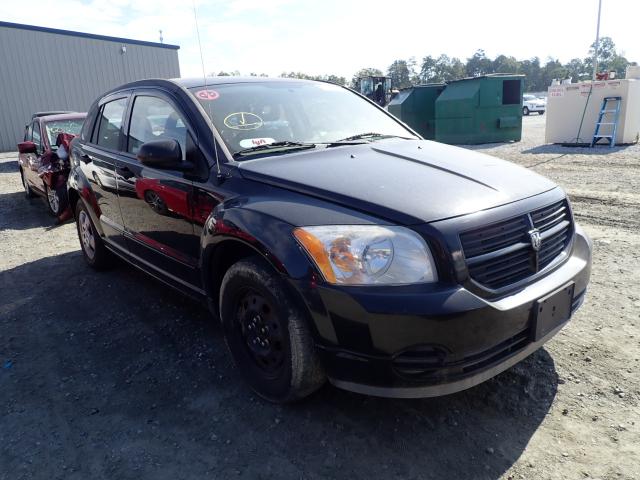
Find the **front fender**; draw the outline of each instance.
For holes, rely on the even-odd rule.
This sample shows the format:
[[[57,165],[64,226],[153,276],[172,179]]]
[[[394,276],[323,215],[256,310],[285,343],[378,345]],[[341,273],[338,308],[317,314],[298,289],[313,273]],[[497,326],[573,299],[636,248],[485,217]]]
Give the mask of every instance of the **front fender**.
[[[227,209],[220,206],[214,210],[205,223],[202,234],[201,243],[202,248],[201,267],[204,271],[211,261],[213,253],[217,247],[223,242],[232,240],[243,244],[254,250],[268,261],[276,271],[293,279],[309,278],[313,273],[313,268],[292,235],[293,226],[268,214],[241,207],[236,207]]]
[[[225,264],[225,260],[219,261],[215,252],[230,252],[221,248],[234,242],[252,250],[270,263],[274,270],[278,272],[289,286],[298,304],[309,316],[317,342],[330,345],[336,343],[336,334],[318,290],[318,276],[307,257],[292,235],[293,226],[266,213],[254,211],[249,208],[238,207],[227,209],[217,208],[204,225],[202,237],[203,254],[201,258],[204,285],[207,292],[214,292],[209,304],[211,311],[217,313],[217,294],[222,278],[223,272],[215,272],[214,266]]]

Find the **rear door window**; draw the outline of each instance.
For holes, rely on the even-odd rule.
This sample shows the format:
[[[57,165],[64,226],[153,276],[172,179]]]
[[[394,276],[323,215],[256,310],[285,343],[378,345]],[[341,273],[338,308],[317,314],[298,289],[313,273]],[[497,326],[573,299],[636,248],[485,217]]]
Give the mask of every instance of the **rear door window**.
[[[136,97],[133,106],[129,126],[127,151],[135,155],[137,154],[142,144],[150,141],[174,139],[180,144],[183,161],[186,156],[187,128],[182,116],[168,101],[158,97],[140,95]]]
[[[119,150],[122,133],[122,122],[127,103],[127,98],[121,98],[107,103],[102,107],[97,130],[96,144],[103,148],[113,150]]]
[[[25,130],[24,141],[32,141],[32,134],[33,124],[30,124]]]
[[[37,150],[40,151],[42,150],[42,145],[40,127],[39,122],[35,121],[32,125],[32,140],[36,146]]]

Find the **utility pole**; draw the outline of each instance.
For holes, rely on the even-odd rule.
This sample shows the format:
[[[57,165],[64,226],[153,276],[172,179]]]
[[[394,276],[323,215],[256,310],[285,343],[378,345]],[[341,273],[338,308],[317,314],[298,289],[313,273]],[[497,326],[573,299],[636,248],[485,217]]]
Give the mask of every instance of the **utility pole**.
[[[602,0],[598,0],[599,5],[598,6],[598,11],[597,26],[595,46],[593,58],[593,63],[594,67],[593,74],[593,80],[595,82],[598,69],[598,57],[600,29],[600,24],[601,12]]]
[[[160,42],[162,45],[163,41],[163,36],[162,34],[163,32],[160,28],[159,32],[160,38]]]

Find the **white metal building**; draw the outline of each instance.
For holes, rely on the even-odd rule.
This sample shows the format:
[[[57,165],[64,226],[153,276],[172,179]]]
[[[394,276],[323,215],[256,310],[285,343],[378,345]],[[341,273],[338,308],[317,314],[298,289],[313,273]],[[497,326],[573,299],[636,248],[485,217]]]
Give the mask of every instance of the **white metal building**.
[[[25,124],[29,123],[32,113],[42,111],[62,110],[85,111],[100,94],[114,87],[127,82],[147,78],[175,78],[180,76],[178,53],[179,46],[11,23],[0,22],[0,151],[14,151],[18,142],[22,140]]]

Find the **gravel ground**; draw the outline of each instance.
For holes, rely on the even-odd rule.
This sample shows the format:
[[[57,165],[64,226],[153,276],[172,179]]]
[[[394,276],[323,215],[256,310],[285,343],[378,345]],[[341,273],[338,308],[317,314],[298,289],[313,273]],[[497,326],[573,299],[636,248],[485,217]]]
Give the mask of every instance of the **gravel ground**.
[[[242,383],[226,352],[220,330],[201,307],[124,264],[106,273],[95,273],[84,265],[73,223],[54,228],[41,200],[28,201],[23,197],[14,154],[0,154],[0,479],[84,479],[281,478],[614,479],[640,478],[640,228],[640,147],[584,149],[543,145],[544,117],[524,117],[524,141],[472,148],[519,163],[557,181],[571,196],[577,219],[594,239],[595,253],[591,287],[585,304],[568,326],[544,348],[510,370],[473,389],[443,398],[407,401],[379,399],[347,393],[328,386],[304,402],[286,407],[270,405],[256,398]]]

